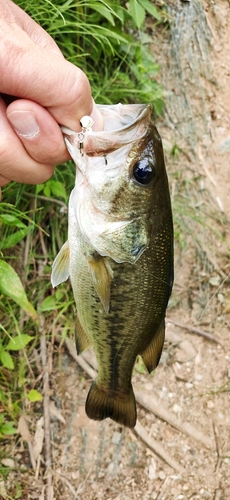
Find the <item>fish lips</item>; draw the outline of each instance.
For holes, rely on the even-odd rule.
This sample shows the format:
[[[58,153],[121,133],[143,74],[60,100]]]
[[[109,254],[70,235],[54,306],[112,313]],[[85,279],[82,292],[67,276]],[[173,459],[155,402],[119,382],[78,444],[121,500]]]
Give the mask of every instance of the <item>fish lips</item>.
[[[82,153],[91,156],[99,156],[106,155],[118,149],[122,146],[140,140],[148,134],[148,126],[151,122],[152,104],[123,105],[118,104],[113,106],[109,106],[99,105],[97,106],[103,117],[104,121],[104,130],[99,132],[89,131],[84,134],[81,151],[79,151],[79,139],[82,134],[71,130],[63,126],[61,128],[65,138],[67,149],[77,165],[81,168],[82,160]]]

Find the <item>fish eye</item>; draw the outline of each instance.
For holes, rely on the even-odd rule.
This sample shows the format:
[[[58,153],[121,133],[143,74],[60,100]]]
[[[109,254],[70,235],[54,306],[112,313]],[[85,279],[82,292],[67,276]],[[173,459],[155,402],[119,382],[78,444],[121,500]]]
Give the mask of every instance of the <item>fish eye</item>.
[[[140,160],[134,164],[133,169],[133,175],[135,179],[139,184],[143,185],[147,185],[152,181],[155,176],[155,168],[152,162],[151,162],[147,159],[142,159],[144,160]]]

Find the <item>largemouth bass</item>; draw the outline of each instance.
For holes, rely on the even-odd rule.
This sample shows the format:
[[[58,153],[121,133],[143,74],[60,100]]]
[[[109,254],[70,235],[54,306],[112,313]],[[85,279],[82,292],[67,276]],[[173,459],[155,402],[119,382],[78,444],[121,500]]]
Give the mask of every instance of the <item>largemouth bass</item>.
[[[76,344],[78,354],[92,345],[98,362],[98,374],[90,389],[86,402],[86,413],[90,419],[100,420],[109,417],[121,424],[133,428],[136,422],[136,406],[131,380],[133,369],[137,355],[141,355],[149,373],[158,365],[163,346],[165,331],[165,313],[173,282],[173,227],[170,198],[161,139],[151,119],[151,105],[118,105],[112,106],[98,106],[104,118],[104,130],[100,132],[89,131],[82,135],[64,128],[66,145],[76,164],[76,183],[69,200],[69,216],[68,239],[54,261],[51,280],[54,287],[70,277],[77,308],[76,325]]]

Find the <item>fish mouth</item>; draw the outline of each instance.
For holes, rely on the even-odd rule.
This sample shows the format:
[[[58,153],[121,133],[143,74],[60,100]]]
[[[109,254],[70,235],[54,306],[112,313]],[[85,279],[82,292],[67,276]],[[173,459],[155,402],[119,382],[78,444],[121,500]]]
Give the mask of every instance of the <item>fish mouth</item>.
[[[122,146],[130,144],[134,141],[142,139],[148,132],[148,126],[151,120],[152,108],[151,104],[134,104],[124,105],[119,104],[110,106],[102,105],[96,105],[103,116],[104,124],[104,131],[89,131],[85,134],[81,153],[79,151],[79,133],[62,126],[61,128],[64,135],[67,148],[72,158],[78,166],[82,163],[82,153],[91,156],[102,156],[118,149]]]

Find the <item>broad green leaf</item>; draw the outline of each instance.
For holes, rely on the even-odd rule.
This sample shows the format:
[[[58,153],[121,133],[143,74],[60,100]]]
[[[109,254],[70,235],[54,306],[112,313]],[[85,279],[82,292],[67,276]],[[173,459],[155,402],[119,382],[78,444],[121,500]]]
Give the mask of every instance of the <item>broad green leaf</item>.
[[[19,276],[9,264],[2,260],[0,260],[0,292],[1,292],[15,301],[21,308],[27,312],[27,314],[31,316],[34,321],[38,321],[38,317],[36,312],[32,305],[28,300]]]
[[[41,191],[43,191],[45,184],[38,184],[40,185],[36,185],[36,192],[37,196]]]
[[[93,3],[91,7],[94,10],[98,12],[101,16],[105,18],[114,26],[115,24],[113,16],[111,13],[111,12],[105,5],[98,3]]]
[[[42,394],[36,390],[34,389],[33,389],[28,393],[27,398],[28,398],[30,402],[34,402],[41,401],[43,398]]]
[[[39,305],[39,310],[43,312],[48,311],[54,310],[57,309],[58,306],[56,297],[54,296],[47,296],[42,302],[40,306]]]
[[[0,217],[0,222],[7,225],[14,226],[21,228],[25,228],[26,226],[22,221],[15,216],[14,215],[6,214],[1,214]]]
[[[129,3],[129,11],[132,18],[137,27],[140,28],[143,23],[145,19],[145,10],[140,4],[137,0],[130,0]]]
[[[145,10],[147,12],[151,15],[156,19],[159,20],[161,19],[161,16],[158,10],[155,5],[148,0],[138,0],[141,5]]]
[[[12,435],[18,433],[17,429],[15,428],[14,427],[14,423],[15,422],[11,421],[4,424],[0,427],[0,432],[4,435]]]
[[[52,195],[56,196],[57,198],[61,197],[65,199],[67,199],[67,194],[64,186],[61,182],[52,180],[50,182],[49,180],[49,185]]]
[[[28,343],[32,341],[34,337],[31,336],[27,334],[21,334],[11,338],[9,342],[5,348],[6,350],[10,350],[17,351],[24,348]]]
[[[51,196],[51,192],[49,184],[48,184],[44,187],[44,191],[43,191],[45,196],[49,198]]]
[[[14,363],[12,358],[10,354],[11,353],[9,353],[2,349],[0,352],[0,359],[3,366],[8,369],[13,370],[14,368]]]
[[[28,226],[23,229],[19,229],[21,230],[15,232],[4,238],[2,240],[0,243],[0,247],[1,249],[5,249],[10,248],[14,246],[20,241],[28,234],[31,229],[31,226]]]

